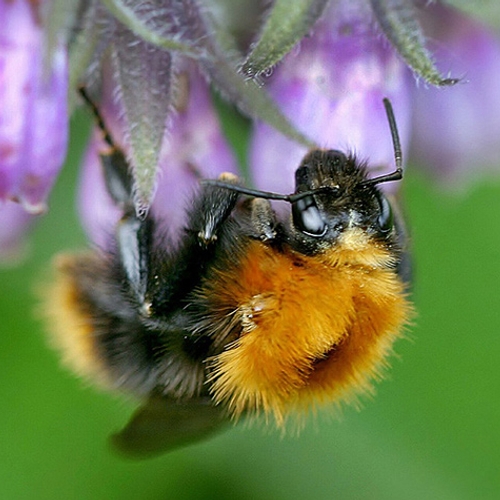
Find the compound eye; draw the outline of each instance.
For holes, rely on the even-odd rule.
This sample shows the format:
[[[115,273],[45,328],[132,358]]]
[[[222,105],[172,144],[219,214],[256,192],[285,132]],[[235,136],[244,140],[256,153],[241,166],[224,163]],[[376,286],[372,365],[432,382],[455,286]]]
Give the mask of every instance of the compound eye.
[[[388,200],[383,194],[377,193],[377,200],[379,204],[379,208],[380,212],[377,221],[381,231],[386,233],[392,230],[394,224],[394,220],[392,208]]]
[[[295,227],[300,231],[310,236],[317,237],[321,237],[326,233],[327,227],[315,202],[313,196],[307,196],[292,203],[292,214]]]

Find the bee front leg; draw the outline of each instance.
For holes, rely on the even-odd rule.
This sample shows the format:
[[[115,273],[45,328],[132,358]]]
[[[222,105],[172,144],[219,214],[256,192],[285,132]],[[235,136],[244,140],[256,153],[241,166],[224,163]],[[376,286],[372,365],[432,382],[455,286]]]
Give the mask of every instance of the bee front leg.
[[[250,213],[251,229],[253,237],[260,239],[264,243],[272,241],[276,238],[278,230],[278,224],[274,210],[272,208],[271,204],[268,200],[261,198],[254,198],[250,200]]]
[[[194,201],[191,209],[188,215],[188,223],[186,228],[190,238],[189,243],[204,247],[208,247],[217,240],[217,232],[235,207],[239,194],[229,189],[208,184],[203,186],[201,191]],[[222,173],[218,179],[225,182],[233,184],[238,184],[239,180],[235,175],[228,173]]]
[[[152,297],[152,310],[159,316],[167,316],[173,311],[184,308],[186,299],[193,289],[198,286],[204,274],[211,264],[216,253],[218,234],[228,219],[237,202],[239,194],[229,189],[207,184],[203,184],[199,193],[195,196],[187,213],[187,223],[177,251],[173,256],[164,272],[156,273],[156,278],[149,283],[148,295]],[[225,182],[238,183],[238,178],[231,174],[222,174],[219,178]]]

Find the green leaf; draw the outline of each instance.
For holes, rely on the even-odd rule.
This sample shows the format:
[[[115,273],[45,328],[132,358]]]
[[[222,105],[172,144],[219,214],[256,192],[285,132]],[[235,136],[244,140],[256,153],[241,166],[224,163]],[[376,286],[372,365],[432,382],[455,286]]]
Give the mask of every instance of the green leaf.
[[[242,74],[252,78],[266,71],[281,60],[289,51],[296,44],[308,33],[314,24],[322,14],[329,0],[295,0],[291,2],[287,0],[276,0],[270,13],[261,31],[259,38],[241,67]]]
[[[405,61],[415,73],[429,83],[436,86],[446,86],[456,84],[460,79],[442,76],[435,66],[430,53],[425,47],[423,33],[417,20],[411,0],[370,0],[375,15],[382,29],[389,40]]]

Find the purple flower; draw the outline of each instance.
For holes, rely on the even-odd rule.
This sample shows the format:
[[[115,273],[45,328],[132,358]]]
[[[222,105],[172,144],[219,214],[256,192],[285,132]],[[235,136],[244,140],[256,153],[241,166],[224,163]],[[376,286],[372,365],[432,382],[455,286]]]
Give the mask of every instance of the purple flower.
[[[394,152],[382,98],[387,96],[393,104],[405,160],[415,161],[447,183],[474,175],[481,168],[497,169],[500,144],[495,134],[500,128],[497,83],[500,65],[500,42],[491,32],[442,2],[370,0],[301,1],[287,12],[279,1],[272,5],[245,57],[237,49],[246,47],[260,13],[249,15],[240,41],[233,38],[233,32],[239,32],[238,15],[223,6],[210,17],[201,0],[171,2],[86,2],[67,7],[67,15],[52,16],[52,1],[0,0],[0,215],[13,234],[21,235],[21,222],[8,216],[6,201],[15,201],[31,214],[44,212],[50,191],[64,159],[67,137],[68,49],[72,58],[71,86],[84,83],[96,93],[104,81],[101,98],[102,111],[115,140],[127,150],[134,176],[137,212],[150,209],[167,223],[172,236],[183,223],[185,204],[201,177],[213,177],[224,171],[236,172],[236,163],[224,139],[211,103],[206,79],[249,116],[257,119],[250,144],[250,173],[258,188],[281,192],[293,191],[293,174],[306,151],[315,145],[354,152],[361,160],[368,159],[372,175],[379,175],[394,168]],[[104,186],[97,159],[101,141],[95,135],[87,153],[82,174],[80,202],[85,227],[94,242],[103,246],[119,215]],[[437,71],[464,79],[458,85],[439,89],[425,86],[453,83]],[[180,105],[174,105],[175,88],[186,89],[187,100]],[[76,34],[69,49],[56,19],[70,32]],[[264,81],[263,89],[244,81],[247,76]],[[103,76],[111,53],[112,81]],[[396,190],[399,183],[386,183],[383,189]],[[189,56],[189,68],[181,67]],[[274,65],[274,74],[264,76]]]
[[[453,8],[439,3],[434,3],[421,11],[423,23],[438,65],[443,72],[451,71],[464,79],[462,83],[450,88],[438,89],[421,85],[412,91],[413,115],[413,132],[411,150],[411,158],[427,171],[449,186],[456,186],[460,182],[477,177],[478,171],[489,169],[498,172],[500,152],[500,86],[500,40],[492,31]]]
[[[62,165],[66,153],[68,126],[67,97],[67,61],[65,48],[61,43],[49,54],[46,50],[42,16],[43,2],[36,3],[25,0],[0,2],[0,17],[2,24],[0,35],[0,200],[13,200],[19,202],[29,213],[42,213],[46,208],[47,196]]]
[[[423,29],[432,43],[428,43],[440,71],[464,79],[456,85],[442,88],[431,87],[413,76],[401,57],[377,24],[373,11],[365,2],[340,1],[332,4],[311,32],[274,70],[266,80],[266,88],[284,113],[299,130],[321,147],[352,151],[362,159],[368,159],[374,175],[394,168],[394,154],[382,99],[387,96],[393,104],[406,163],[417,162],[439,178],[458,180],[475,174],[477,168],[486,167],[498,169],[500,116],[497,110],[500,105],[500,94],[497,83],[500,75],[500,40],[484,27],[454,9],[439,2],[422,5],[418,11]],[[265,123],[257,122],[251,144],[251,169],[256,185],[264,189],[289,193],[293,187],[293,173],[306,151],[304,146],[292,141]],[[397,189],[399,183],[388,183],[381,187],[391,190]]]
[[[403,146],[406,152],[409,139],[411,111],[410,92],[412,81],[411,72],[378,29],[369,5],[362,2],[341,1],[333,4],[317,24],[309,38],[305,38],[295,50],[284,58],[267,82],[267,89],[293,124],[321,147],[355,152],[361,159],[369,159],[371,167],[383,173],[394,169],[394,152],[382,98],[387,97],[392,101]],[[303,146],[294,142],[260,121],[255,128],[251,146],[251,168],[256,184],[263,189],[285,192],[293,190],[294,173],[307,149]]]

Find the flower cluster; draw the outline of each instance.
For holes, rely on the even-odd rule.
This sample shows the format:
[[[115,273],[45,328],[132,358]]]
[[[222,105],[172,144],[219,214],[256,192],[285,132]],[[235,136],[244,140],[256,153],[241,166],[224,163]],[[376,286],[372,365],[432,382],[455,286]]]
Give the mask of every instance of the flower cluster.
[[[68,111],[77,101],[76,87],[84,85],[95,98],[115,139],[127,151],[133,170],[137,212],[154,210],[174,228],[182,225],[183,201],[201,177],[213,177],[224,171],[238,172],[238,164],[225,138],[211,99],[210,86],[253,120],[248,163],[250,180],[263,189],[286,192],[292,189],[293,172],[306,150],[316,146],[356,151],[376,168],[392,170],[393,152],[381,98],[388,97],[394,106],[404,154],[440,179],[454,184],[484,168],[497,169],[500,144],[496,136],[500,126],[498,79],[500,72],[500,41],[494,32],[442,1],[402,0],[296,0],[292,2],[277,0],[265,11],[258,2],[148,0],[140,3],[129,0],[95,0],[75,2],[0,0],[0,249],[0,259],[19,255],[17,249],[31,220],[46,210],[51,188],[64,160],[68,138]],[[97,154],[102,145],[97,135],[92,139],[84,160],[80,197],[82,221],[91,239],[100,245],[119,215],[105,191]]]

